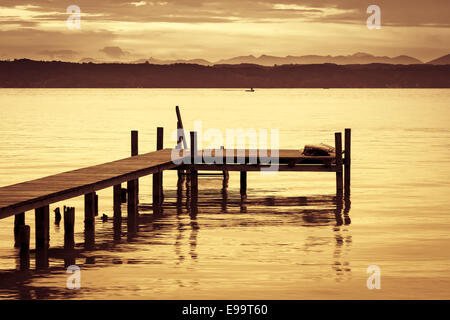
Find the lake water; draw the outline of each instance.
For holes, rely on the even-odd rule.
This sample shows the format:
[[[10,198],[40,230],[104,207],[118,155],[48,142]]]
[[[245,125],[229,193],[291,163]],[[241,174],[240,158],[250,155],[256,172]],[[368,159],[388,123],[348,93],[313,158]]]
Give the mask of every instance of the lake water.
[[[239,193],[239,173],[231,173],[227,193],[222,192],[221,177],[200,177],[198,215],[192,216],[184,205],[176,208],[176,172],[165,173],[165,201],[164,216],[152,220],[151,203],[151,176],[140,179],[141,220],[136,238],[127,238],[125,221],[121,240],[114,240],[112,219],[106,222],[96,221],[96,250],[84,251],[75,260],[81,271],[81,290],[66,289],[67,272],[60,254],[50,254],[49,270],[35,271],[33,253],[30,272],[18,272],[18,250],[13,248],[13,217],[0,220],[0,298],[79,299],[286,299],[403,298],[448,299],[450,295],[450,110],[449,106],[450,90],[306,89],[274,90],[257,90],[254,94],[238,90],[57,89],[0,89],[0,187],[73,169],[128,157],[130,153],[130,130],[139,130],[139,149],[141,153],[155,150],[157,125],[165,127],[165,147],[173,147],[172,133],[176,126],[175,105],[180,105],[185,128],[192,129],[194,121],[201,120],[205,129],[279,129],[279,147],[299,149],[309,143],[334,143],[334,132],[352,127],[352,176],[351,207],[341,223],[333,200],[335,195],[335,178],[333,173],[279,173],[267,176],[255,171],[248,174],[248,199],[242,203]],[[50,248],[62,248],[64,228],[53,224],[53,208],[68,205],[76,207],[76,242],[81,251],[83,245],[83,197],[51,205]],[[381,271],[381,290],[369,290],[366,285],[367,267],[377,265]],[[112,188],[99,191],[99,211],[112,217]],[[34,248],[34,212],[26,212],[26,221],[31,227],[31,248]]]

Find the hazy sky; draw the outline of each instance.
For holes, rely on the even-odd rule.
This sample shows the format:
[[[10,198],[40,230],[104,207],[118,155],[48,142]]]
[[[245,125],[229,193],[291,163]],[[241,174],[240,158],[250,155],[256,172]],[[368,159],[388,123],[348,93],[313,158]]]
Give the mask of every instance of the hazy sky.
[[[322,1],[314,0],[191,0],[135,1],[109,0],[0,0],[0,59],[13,58],[56,59],[75,61],[86,57],[104,60],[129,61],[152,57],[163,59],[184,58],[204,58],[212,61],[239,55],[257,55],[264,54],[284,56],[314,54],[327,55],[352,54],[356,52],[366,52],[378,55],[394,56],[404,54],[413,56],[425,61],[450,53],[450,0],[326,0]],[[365,13],[370,4],[380,5],[382,29],[370,31],[365,24],[370,14]],[[81,30],[70,30],[65,22],[69,16],[65,10],[72,4],[81,8]]]

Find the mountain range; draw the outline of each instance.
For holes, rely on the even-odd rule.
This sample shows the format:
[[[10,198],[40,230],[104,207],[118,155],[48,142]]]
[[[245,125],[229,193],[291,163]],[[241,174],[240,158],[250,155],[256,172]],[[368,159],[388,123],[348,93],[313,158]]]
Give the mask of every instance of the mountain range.
[[[450,64],[450,54],[446,55],[428,62],[428,64],[441,65],[446,65]]]
[[[359,52],[352,55],[327,56],[313,55],[293,56],[289,55],[284,57],[265,55],[257,57],[253,55],[235,57],[212,62],[204,59],[191,59],[163,60],[152,57],[148,59],[142,59],[131,62],[134,63],[146,63],[160,65],[174,64],[178,63],[193,64],[208,66],[227,64],[253,64],[267,66],[294,64],[318,64],[331,63],[339,65],[360,64],[380,63],[389,64],[401,64],[405,65],[416,64],[424,64],[420,60],[406,55],[402,55],[394,57],[382,56],[376,56],[366,53]],[[450,54],[426,63],[428,64],[450,64]],[[84,59],[79,62],[88,62],[99,63],[92,59]]]

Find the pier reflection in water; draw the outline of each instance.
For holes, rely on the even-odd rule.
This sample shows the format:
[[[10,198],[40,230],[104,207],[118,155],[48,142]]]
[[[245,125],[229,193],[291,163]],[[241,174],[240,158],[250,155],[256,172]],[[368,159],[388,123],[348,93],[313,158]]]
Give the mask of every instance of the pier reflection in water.
[[[0,297],[27,299],[78,298],[80,291],[66,289],[64,285],[53,285],[52,277],[56,274],[64,274],[69,265],[77,265],[83,270],[94,268],[102,269],[121,264],[159,264],[165,257],[152,256],[139,259],[126,257],[130,251],[149,250],[149,246],[161,245],[173,246],[173,260],[176,266],[182,266],[187,260],[196,263],[202,260],[198,239],[203,230],[218,228],[233,228],[237,229],[292,226],[299,227],[298,233],[302,232],[301,228],[329,227],[334,236],[321,239],[306,236],[302,250],[314,252],[319,245],[334,246],[334,251],[329,263],[334,273],[336,282],[351,278],[351,268],[346,257],[351,248],[352,238],[348,227],[351,223],[350,214],[350,198],[333,195],[321,195],[304,197],[260,196],[241,196],[239,190],[229,190],[227,180],[223,182],[222,189],[210,188],[200,190],[199,194],[191,194],[189,176],[182,176],[178,181],[176,190],[167,190],[164,195],[164,203],[158,214],[154,215],[152,205],[144,203],[139,204],[139,214],[136,221],[129,222],[126,216],[103,221],[97,220],[96,235],[93,229],[85,228],[83,235],[85,241],[68,247],[52,247],[46,250],[31,250],[31,263],[17,251],[15,270],[0,271]],[[199,282],[186,283],[183,278],[176,281],[180,287],[191,285]],[[223,248],[223,243],[216,246]],[[169,239],[168,233],[174,238]],[[258,194],[265,194],[259,190]],[[189,268],[196,267],[190,264]]]

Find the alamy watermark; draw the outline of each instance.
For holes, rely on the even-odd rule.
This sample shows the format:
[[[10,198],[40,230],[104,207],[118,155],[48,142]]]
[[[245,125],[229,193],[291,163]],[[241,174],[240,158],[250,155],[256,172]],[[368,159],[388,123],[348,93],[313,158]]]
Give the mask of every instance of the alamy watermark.
[[[366,273],[371,274],[368,278],[366,282],[367,288],[370,290],[377,289],[377,290],[381,289],[381,270],[379,266],[375,265],[371,265],[367,268]]]
[[[279,165],[279,129],[226,129],[225,134],[220,130],[211,128],[203,131],[202,121],[194,121],[194,130],[197,134],[197,150],[203,150],[203,154],[199,152],[194,158],[194,164],[215,164],[219,165],[226,164],[262,164],[261,171],[263,173],[278,171]],[[183,144],[180,141],[180,136],[187,136],[181,128],[173,132],[172,137],[173,141],[179,142],[176,148],[172,149],[172,162],[178,165],[187,164],[191,164],[190,150],[182,149]],[[249,152],[246,156],[246,148]],[[186,145],[190,146],[190,142]]]
[[[71,30],[77,30],[81,29],[81,10],[79,6],[75,5],[70,5],[66,10],[67,14],[71,15],[67,18],[66,24],[68,29]]]
[[[81,270],[79,266],[75,265],[72,265],[67,268],[66,273],[71,274],[67,279],[66,281],[66,285],[67,289],[73,290],[76,289],[80,289],[81,287]]]
[[[377,29],[381,29],[381,8],[377,5],[371,5],[366,9],[367,14],[371,14],[368,18],[366,22],[367,28],[370,30]]]

